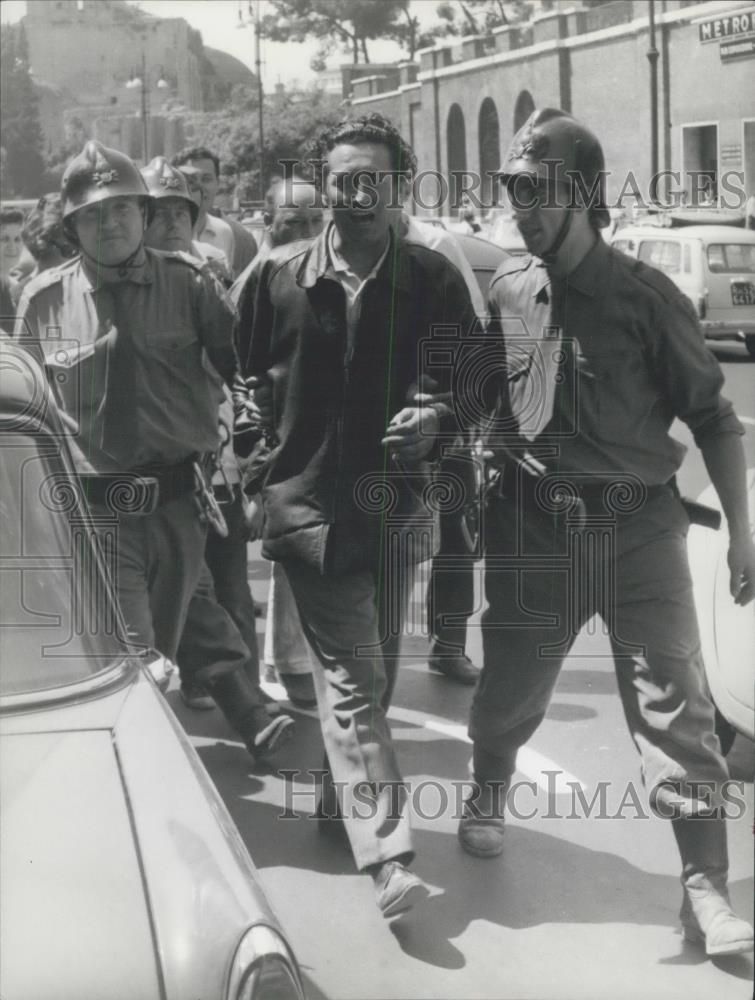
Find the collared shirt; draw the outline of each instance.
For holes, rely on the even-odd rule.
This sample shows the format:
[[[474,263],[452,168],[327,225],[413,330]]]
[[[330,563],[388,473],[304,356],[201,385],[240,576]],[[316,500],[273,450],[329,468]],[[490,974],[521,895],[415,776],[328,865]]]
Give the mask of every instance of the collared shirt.
[[[635,473],[649,486],[667,482],[678,470],[686,449],[668,433],[675,417],[689,425],[698,446],[717,434],[744,432],[728,400],[721,395],[724,378],[719,365],[707,346],[691,304],[665,275],[614,250],[600,238],[565,281],[559,315],[553,316],[553,288],[544,264],[531,256],[507,259],[490,284],[491,333],[502,332],[506,343],[510,404],[523,436],[530,441],[557,446],[559,470],[607,478],[620,472]]]
[[[214,450],[218,443],[218,407],[223,398],[221,377],[230,383],[237,365],[232,340],[235,313],[214,278],[188,255],[147,251],[144,265],[133,269],[119,285],[117,296],[122,315],[127,315],[133,348],[136,424],[122,429],[133,438],[131,467],[154,462],[173,464],[194,453]],[[120,457],[104,450],[103,426],[119,419],[108,406],[108,388],[119,373],[111,370],[118,338],[116,298],[107,284],[97,288],[79,259],[42,274],[24,289],[14,333],[40,352],[60,408],[79,426],[75,442],[97,471],[116,471],[124,466]]]
[[[367,284],[376,277],[386,257],[390,244],[390,239],[386,238],[386,247],[367,276],[362,278],[353,271],[348,263],[336,249],[334,244],[335,226],[329,229],[328,244],[328,251],[331,265],[328,273],[339,281],[344,289],[346,300],[346,316],[347,338],[350,354],[353,349],[354,336],[360,318],[362,295]]]
[[[202,229],[195,235],[198,241],[209,244],[224,253],[231,267],[235,253],[235,239],[233,231],[229,223],[219,217],[207,214]]]

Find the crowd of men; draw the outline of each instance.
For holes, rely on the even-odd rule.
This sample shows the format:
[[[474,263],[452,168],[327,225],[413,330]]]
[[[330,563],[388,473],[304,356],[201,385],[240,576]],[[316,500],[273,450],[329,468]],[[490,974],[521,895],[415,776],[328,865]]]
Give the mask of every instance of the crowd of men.
[[[437,556],[429,603],[432,667],[457,682],[476,685],[471,714],[473,785],[458,828],[461,846],[476,858],[493,858],[503,851],[506,796],[521,748],[541,723],[562,664],[582,624],[596,612],[609,623],[622,703],[654,810],[671,820],[682,860],[683,932],[713,956],[751,949],[752,930],[729,906],[721,787],[728,777],[705,681],[685,549],[686,516],[674,480],[684,452],[668,433],[673,418],[685,420],[694,434],[729,523],[732,598],[742,605],[754,598],[755,554],[747,521],[742,428],[722,392],[723,377],[686,298],[660,273],[611,249],[599,235],[607,223],[601,146],[589,129],[561,110],[535,111],[512,143],[498,175],[530,254],[505,260],[491,283],[486,304],[455,241],[405,212],[417,162],[396,127],[379,115],[344,120],[320,136],[321,180],[286,176],[267,193],[265,244],[258,249],[246,228],[214,212],[220,164],[208,149],[188,149],[171,163],[159,156],[140,171],[127,156],[91,140],[66,168],[59,197],[44,198],[28,219],[2,216],[3,235],[15,226],[37,262],[22,288],[10,285],[16,336],[42,363],[70,434],[72,457],[94,512],[106,503],[107,483],[124,476],[150,488],[147,508],[120,516],[115,580],[130,643],[179,663],[182,698],[196,710],[217,704],[255,758],[266,758],[292,737],[293,719],[261,691],[253,605],[247,581],[247,539],[260,536],[263,555],[274,562],[265,659],[276,665],[293,703],[318,706],[325,752],[318,825],[350,847],[358,868],[373,877],[379,909],[389,918],[422,901],[428,889],[414,870],[409,804],[387,717],[399,667],[402,625],[417,563]],[[492,457],[484,517],[485,598],[481,671],[465,656],[465,621],[471,612],[469,547],[459,539],[459,500],[432,505],[438,486],[465,488],[471,456],[482,448]],[[613,535],[599,565],[573,555],[592,519],[610,515]],[[555,571],[572,555],[571,572]]]

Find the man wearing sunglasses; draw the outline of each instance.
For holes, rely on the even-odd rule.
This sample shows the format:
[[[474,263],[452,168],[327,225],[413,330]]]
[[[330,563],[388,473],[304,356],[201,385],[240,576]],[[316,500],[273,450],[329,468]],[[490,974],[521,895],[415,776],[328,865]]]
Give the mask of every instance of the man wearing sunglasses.
[[[705,680],[685,544],[688,521],[673,479],[686,451],[668,432],[675,417],[691,428],[728,520],[731,597],[740,605],[752,601],[755,584],[755,553],[748,524],[741,425],[721,391],[724,376],[705,343],[692,305],[663,274],[610,248],[599,234],[608,223],[603,154],[596,136],[562,110],[536,110],[516,136],[499,173],[530,255],[505,260],[489,289],[490,334],[503,336],[507,371],[488,443],[504,466],[486,513],[486,610],[482,618],[484,663],[470,718],[475,786],[458,829],[463,849],[480,858],[494,857],[503,851],[505,795],[516,767],[517,752],[542,722],[561,667],[581,627],[598,613],[610,634],[620,696],[633,739],[642,757],[642,775],[654,813],[671,821],[682,859],[682,926],[686,938],[701,944],[711,956],[752,950],[752,928],[732,913],[726,886],[728,861],[721,789],[729,774],[714,732],[714,711]]]

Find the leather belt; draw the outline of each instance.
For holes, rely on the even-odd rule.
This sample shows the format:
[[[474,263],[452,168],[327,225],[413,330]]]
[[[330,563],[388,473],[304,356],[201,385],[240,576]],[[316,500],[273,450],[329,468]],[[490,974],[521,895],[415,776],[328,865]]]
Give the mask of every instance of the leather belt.
[[[174,465],[151,463],[118,473],[97,475],[82,475],[78,477],[89,503],[114,509],[116,513],[144,514],[193,492],[195,488],[193,464],[196,456],[192,455]]]

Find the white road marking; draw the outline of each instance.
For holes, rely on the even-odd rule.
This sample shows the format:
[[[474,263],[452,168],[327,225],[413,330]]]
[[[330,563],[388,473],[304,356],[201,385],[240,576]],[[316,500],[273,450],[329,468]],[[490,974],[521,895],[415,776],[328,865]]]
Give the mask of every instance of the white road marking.
[[[741,422],[745,424],[751,425],[755,425],[755,418],[738,415]]]
[[[572,795],[574,784],[584,791],[588,788],[583,782],[549,758],[530,747],[526,746],[520,749],[517,758],[517,772],[546,792],[554,791],[556,795]],[[471,745],[466,726],[449,722],[441,718],[417,711],[393,705],[389,710],[388,717],[397,721],[423,728],[455,740]],[[286,701],[286,690],[278,683],[262,682],[261,687],[270,695],[280,701]],[[316,709],[303,709],[288,704],[286,709],[317,720],[318,716]]]

